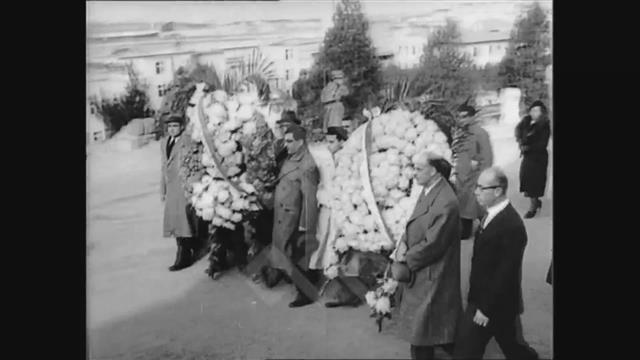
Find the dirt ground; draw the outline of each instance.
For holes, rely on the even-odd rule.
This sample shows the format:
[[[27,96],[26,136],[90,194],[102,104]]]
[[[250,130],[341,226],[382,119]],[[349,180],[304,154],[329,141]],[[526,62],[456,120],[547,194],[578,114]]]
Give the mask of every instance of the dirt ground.
[[[206,359],[326,358],[359,359],[368,358],[409,359],[409,345],[394,337],[394,321],[386,321],[380,334],[366,307],[327,309],[323,306],[325,299],[304,308],[289,309],[287,305],[295,295],[291,285],[282,284],[271,291],[253,283],[241,273],[232,271],[217,281],[210,280],[203,272],[206,267],[206,259],[183,271],[172,273],[166,269],[174,260],[175,240],[161,238],[162,206],[159,195],[160,159],[159,143],[155,142],[146,147],[128,152],[117,152],[105,144],[89,148],[87,189],[88,233],[87,247],[88,265],[87,292],[89,349],[90,359]],[[524,337],[542,358],[552,358],[552,289],[545,279],[551,256],[552,237],[551,212],[551,189],[550,185],[539,217],[526,221],[529,241],[525,254],[523,281],[525,312],[522,317]],[[526,210],[528,203],[518,192],[517,174],[519,162],[514,141],[508,136],[511,132],[492,129],[491,133],[498,164],[504,166],[509,175],[511,200],[519,213]],[[462,273],[463,291],[467,290],[469,267],[473,241],[464,241],[462,248]],[[484,358],[504,358],[498,347],[493,341],[487,349]]]

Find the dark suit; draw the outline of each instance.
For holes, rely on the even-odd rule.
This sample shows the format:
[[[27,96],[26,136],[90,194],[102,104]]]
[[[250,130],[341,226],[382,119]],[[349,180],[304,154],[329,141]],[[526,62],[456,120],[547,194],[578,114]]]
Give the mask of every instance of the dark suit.
[[[523,311],[521,280],[522,259],[527,241],[527,236],[523,221],[510,203],[505,209],[501,211],[487,224],[485,229],[479,229],[474,244],[468,300],[469,304],[459,326],[456,344],[456,358],[469,359],[481,359],[490,338],[495,337],[507,359],[534,359],[538,357],[533,350],[517,341],[516,320]],[[489,319],[487,327],[483,327],[472,322],[478,308]]]

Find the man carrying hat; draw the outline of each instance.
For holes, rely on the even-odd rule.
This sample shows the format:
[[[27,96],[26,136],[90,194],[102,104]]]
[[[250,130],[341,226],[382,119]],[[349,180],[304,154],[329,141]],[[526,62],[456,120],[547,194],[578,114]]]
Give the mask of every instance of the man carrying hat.
[[[333,70],[331,74],[332,81],[327,84],[322,91],[321,96],[321,102],[324,107],[323,130],[326,134],[328,127],[338,127],[342,126],[342,120],[344,116],[344,107],[341,101],[343,97],[349,95],[349,90],[344,81],[344,73],[340,70]]]
[[[178,271],[191,265],[198,248],[194,233],[193,224],[189,216],[190,206],[186,198],[179,174],[184,155],[189,147],[189,137],[183,135],[184,127],[184,120],[181,116],[171,115],[165,122],[167,126],[167,135],[161,142],[161,166],[162,170],[161,183],[161,192],[164,208],[163,237],[176,237],[178,250],[174,264],[168,270],[173,271]]]

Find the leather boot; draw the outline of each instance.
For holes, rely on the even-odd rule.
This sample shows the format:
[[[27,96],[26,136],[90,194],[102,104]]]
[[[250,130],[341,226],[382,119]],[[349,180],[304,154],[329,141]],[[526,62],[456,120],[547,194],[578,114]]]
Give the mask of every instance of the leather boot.
[[[191,249],[187,246],[185,238],[177,238],[177,243],[178,248],[176,256],[176,262],[168,269],[171,271],[178,271],[185,268],[189,267],[192,263]]]

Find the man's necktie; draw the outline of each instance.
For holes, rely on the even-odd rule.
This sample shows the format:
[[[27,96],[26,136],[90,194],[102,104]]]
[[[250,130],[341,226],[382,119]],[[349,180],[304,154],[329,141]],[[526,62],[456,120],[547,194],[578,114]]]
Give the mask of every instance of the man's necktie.
[[[172,137],[169,141],[167,147],[167,158],[170,157],[171,152],[173,147],[175,143],[175,139]]]
[[[485,213],[485,214],[481,220],[477,230],[475,238],[477,239],[479,236],[483,231],[486,224],[485,223],[487,219],[488,215],[488,213]]]

